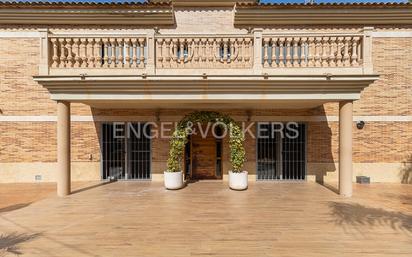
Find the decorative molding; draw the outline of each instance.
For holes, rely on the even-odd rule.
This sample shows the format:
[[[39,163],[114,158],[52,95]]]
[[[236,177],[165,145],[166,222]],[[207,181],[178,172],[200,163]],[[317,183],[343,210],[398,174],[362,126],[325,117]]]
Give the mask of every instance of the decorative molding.
[[[345,25],[383,25],[406,24],[412,24],[412,5],[400,6],[388,6],[384,8],[380,8],[375,6],[365,6],[361,8],[355,6],[349,7],[343,9],[338,6],[321,7],[313,6],[310,8],[297,8],[285,6],[281,8],[277,6],[272,6],[268,8],[264,8],[258,5],[241,5],[236,8],[234,24],[238,26],[248,26],[257,25],[261,26],[286,25],[334,25],[338,24]]]
[[[144,25],[148,26],[163,25],[174,25],[174,14],[171,6],[164,6],[166,7],[150,8],[151,9],[139,8],[111,9],[100,9],[92,8],[76,9],[51,7],[43,9],[39,9],[29,8],[25,9],[19,8],[4,8],[0,9],[0,24],[9,24],[42,25]]]
[[[407,38],[412,37],[412,31],[375,31],[373,32],[372,33],[372,37],[381,38]]]
[[[71,115],[71,122],[112,122],[116,121],[123,122],[130,121],[153,122],[158,122],[155,116],[152,115],[148,116],[103,116],[81,115]],[[310,122],[339,122],[339,116],[327,115],[325,116],[252,116],[250,121],[259,122],[291,121]],[[53,115],[34,115],[30,116],[0,116],[0,122],[6,123],[7,122],[57,122],[57,116]],[[353,116],[353,123],[360,120],[368,122],[412,122],[412,116]],[[161,121],[178,121],[183,117],[181,116],[163,115],[159,117]],[[234,120],[247,120],[247,117],[241,116],[235,116]]]
[[[41,37],[41,33],[36,31],[0,31],[0,38],[39,38]]]
[[[219,100],[265,99],[280,100],[303,99],[338,100],[356,100],[363,89],[379,78],[377,75],[354,75],[318,76],[314,75],[276,76],[225,76],[208,76],[207,80],[200,76],[149,76],[145,77],[137,76],[89,76],[85,77],[75,76],[35,76],[34,79],[50,91],[53,100],[152,100],[188,100],[205,99],[210,100],[214,99]]]

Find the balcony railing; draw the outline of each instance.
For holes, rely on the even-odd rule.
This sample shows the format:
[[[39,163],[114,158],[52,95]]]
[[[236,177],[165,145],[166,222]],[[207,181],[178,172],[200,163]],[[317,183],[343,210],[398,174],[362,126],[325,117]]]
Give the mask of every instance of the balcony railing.
[[[157,56],[156,63],[156,68],[179,68],[177,69],[188,68],[217,69],[224,68],[252,68],[253,44],[253,37],[247,36],[230,36],[226,37],[206,36],[185,36],[175,37],[164,36],[155,39],[157,48],[156,55]]]
[[[327,36],[295,36],[291,37],[273,36],[264,36],[263,41],[263,48],[264,52],[263,61],[263,66],[266,68],[270,67],[273,68],[285,67],[289,68],[310,67],[357,67],[362,65],[362,50],[361,35],[357,36],[347,35],[349,36],[329,35]]]
[[[136,68],[141,69],[145,68],[146,55],[144,50],[147,48],[145,36],[137,36],[129,37],[125,36],[113,37],[96,37],[64,36],[62,37],[51,37],[50,42],[52,47],[51,64],[51,68],[88,68],[92,69],[107,68]]]
[[[204,74],[235,75],[239,74],[248,75],[259,75],[266,74],[270,75],[327,73],[340,74],[363,74],[372,72],[371,51],[371,40],[366,32],[343,34],[314,33],[286,34],[264,33],[260,30],[249,34],[209,35],[146,34],[68,35],[49,34],[47,38],[45,63],[47,67],[42,75],[77,75],[81,74],[96,75],[135,75],[146,74],[151,75],[162,74],[185,75]]]

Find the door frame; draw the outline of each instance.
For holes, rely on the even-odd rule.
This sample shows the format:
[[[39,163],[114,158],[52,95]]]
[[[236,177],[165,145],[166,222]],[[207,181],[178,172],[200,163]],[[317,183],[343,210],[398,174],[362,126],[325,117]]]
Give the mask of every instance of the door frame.
[[[149,156],[150,167],[149,174],[148,178],[143,178],[139,179],[133,178],[128,178],[130,171],[128,168],[130,165],[129,163],[130,159],[128,158],[129,154],[128,136],[126,135],[124,141],[124,145],[125,149],[124,150],[125,154],[124,158],[125,172],[125,178],[116,179],[122,181],[151,181],[153,175],[152,171],[153,165],[152,167],[153,159],[153,145],[152,138],[149,138],[149,147],[150,151]],[[126,133],[129,128],[128,125],[130,123],[139,123],[144,124],[149,122],[147,121],[123,121],[116,120],[112,121],[105,121],[100,123],[98,134],[101,136],[99,140],[100,144],[99,150],[100,156],[100,181],[106,181],[110,179],[108,178],[104,179],[104,154],[103,143],[104,145],[103,127],[106,125],[113,125],[113,123],[124,123],[126,128]]]
[[[215,138],[215,143],[217,148],[217,144],[219,140],[220,142],[220,154],[221,152],[220,161],[220,176],[216,176],[216,172],[218,158],[216,155],[215,162],[215,166],[216,164],[214,178],[212,179],[200,179],[202,180],[222,180],[223,178],[223,139],[221,139]],[[190,165],[190,170],[189,177],[185,179],[193,179],[193,142],[192,137],[189,137],[189,141],[188,144],[190,144],[190,151],[189,155],[190,161],[189,167]],[[184,171],[185,177],[187,173],[187,167],[184,165]],[[185,147],[184,156],[186,157],[187,152]],[[216,150],[216,154],[217,156],[217,152]],[[184,159],[184,163],[185,164],[185,160]],[[195,179],[198,180],[200,180],[199,179]]]
[[[265,124],[269,124],[275,122],[280,122],[278,121],[259,121],[261,122],[256,122],[255,137],[256,138],[255,143],[255,156],[256,164],[255,162],[256,176],[256,181],[265,181],[288,182],[306,182],[308,179],[308,157],[307,159],[308,153],[308,131],[309,123],[306,121],[294,121],[299,124],[303,124],[305,126],[304,131],[305,139],[304,148],[305,152],[304,157],[304,179],[283,179],[285,178],[277,179],[259,179],[258,176],[258,168],[259,164],[258,159],[258,148],[259,144],[258,139],[258,131],[257,126],[262,123]],[[279,155],[279,161],[277,164],[280,168],[281,178],[283,175],[283,158],[282,154],[283,148],[283,139],[281,139],[279,147],[280,152],[278,153]],[[281,123],[287,123],[292,121],[281,121]]]

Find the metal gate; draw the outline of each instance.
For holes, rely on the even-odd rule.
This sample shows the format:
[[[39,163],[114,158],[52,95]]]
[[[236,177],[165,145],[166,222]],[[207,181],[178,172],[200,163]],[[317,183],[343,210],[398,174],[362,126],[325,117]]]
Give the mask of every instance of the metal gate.
[[[102,179],[133,180],[146,180],[151,179],[151,141],[150,137],[151,129],[151,125],[144,123],[133,123],[115,122],[113,123],[103,123],[102,128]]]
[[[281,123],[277,122],[269,123],[258,123],[257,134],[257,180],[306,180],[306,124],[300,123]]]

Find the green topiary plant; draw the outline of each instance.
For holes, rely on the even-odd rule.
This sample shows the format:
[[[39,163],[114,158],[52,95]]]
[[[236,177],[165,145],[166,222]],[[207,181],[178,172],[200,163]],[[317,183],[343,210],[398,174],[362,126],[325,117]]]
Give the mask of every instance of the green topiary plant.
[[[241,172],[245,161],[245,150],[243,144],[245,139],[242,130],[234,120],[228,116],[217,112],[207,111],[198,111],[190,114],[184,117],[178,124],[170,142],[170,148],[167,166],[168,172],[177,172],[181,171],[181,165],[185,146],[188,141],[188,136],[191,132],[191,125],[198,123],[214,122],[221,126],[226,125],[229,130],[229,134],[230,138],[229,142],[230,148],[230,160],[233,172]]]

